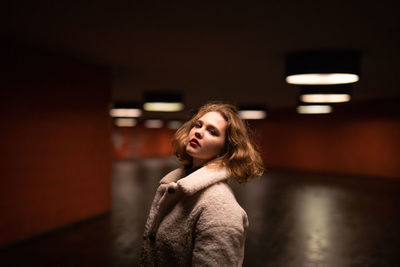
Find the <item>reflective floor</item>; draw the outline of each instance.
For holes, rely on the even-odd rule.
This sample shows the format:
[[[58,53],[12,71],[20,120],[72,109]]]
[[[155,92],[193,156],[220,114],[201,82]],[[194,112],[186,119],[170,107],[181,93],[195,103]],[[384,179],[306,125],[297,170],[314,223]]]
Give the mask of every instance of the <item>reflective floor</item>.
[[[400,180],[338,175],[326,175],[277,170],[268,170],[264,176],[246,185],[234,185],[238,201],[248,213],[250,226],[247,237],[244,266],[314,266],[328,267],[339,266],[400,266],[400,230]],[[178,166],[173,158],[115,162],[113,166],[112,201],[112,213],[0,250],[0,265],[5,266],[136,266],[140,250],[143,228],[152,198],[160,178],[169,171]]]

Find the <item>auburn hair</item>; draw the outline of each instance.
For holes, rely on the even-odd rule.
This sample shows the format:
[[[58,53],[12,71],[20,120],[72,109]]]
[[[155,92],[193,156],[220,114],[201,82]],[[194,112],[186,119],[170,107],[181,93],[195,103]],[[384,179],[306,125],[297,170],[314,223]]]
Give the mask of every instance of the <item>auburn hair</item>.
[[[227,123],[225,145],[223,150],[217,157],[210,160],[206,165],[209,166],[225,166],[229,170],[231,175],[240,183],[245,183],[250,181],[255,177],[261,176],[264,171],[263,163],[260,154],[251,140],[250,131],[247,123],[240,118],[236,106],[230,104],[218,102],[211,102],[202,106],[195,115],[181,126],[176,132],[172,141],[175,157],[184,165],[188,165],[192,163],[192,157],[186,153],[186,146],[189,140],[189,132],[195,125],[198,119],[209,112],[216,112],[220,113]]]

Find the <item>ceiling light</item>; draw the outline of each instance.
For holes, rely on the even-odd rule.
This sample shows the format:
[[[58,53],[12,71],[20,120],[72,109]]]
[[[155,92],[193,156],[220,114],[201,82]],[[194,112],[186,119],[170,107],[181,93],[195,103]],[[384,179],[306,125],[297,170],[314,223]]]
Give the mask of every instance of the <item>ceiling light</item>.
[[[174,92],[151,92],[145,94],[145,101],[143,106],[144,110],[148,111],[167,112],[175,112],[183,110],[184,106],[181,94]]]
[[[337,103],[346,102],[350,101],[351,97],[351,89],[349,85],[344,85],[325,85],[309,86],[311,85],[301,87],[300,97],[300,101],[306,103]]]
[[[150,103],[145,103],[143,106],[144,110],[149,111],[169,112],[174,112],[183,110],[184,106],[182,103],[173,102],[169,103],[163,102],[152,102]]]
[[[238,113],[240,118],[246,120],[253,120],[264,119],[268,116],[267,115],[266,109],[264,105],[241,105],[240,104]]]
[[[182,121],[176,120],[170,120],[172,121],[168,121],[167,126],[170,130],[171,129],[175,130],[181,127],[183,123]]]
[[[297,112],[300,114],[327,114],[332,112],[332,107],[328,105],[299,105],[297,108]]]
[[[244,111],[239,111],[239,115],[241,119],[247,119],[245,120],[256,119],[262,119],[266,118],[266,113],[265,111],[247,110],[242,110]]]
[[[350,95],[346,94],[305,94],[300,96],[300,100],[303,102],[308,103],[337,103],[346,102],[350,101]]]
[[[133,127],[137,124],[137,120],[132,118],[119,118],[115,119],[115,125],[119,127]]]
[[[109,113],[111,117],[125,117],[130,118],[135,117],[139,117],[142,115],[142,111],[139,104],[135,102],[120,102],[118,101],[114,103],[113,108],[109,110],[111,111]]]
[[[139,117],[142,115],[142,111],[139,109],[115,109],[115,108],[110,110],[110,116],[115,117]]]
[[[316,73],[309,74],[299,74],[291,75],[286,77],[286,82],[290,84],[305,85],[319,85],[340,84],[344,84],[357,82],[359,80],[359,76],[354,74],[340,73],[332,73],[328,74]]]
[[[360,70],[360,54],[357,52],[349,50],[340,50],[338,51],[330,50],[324,51],[313,51],[297,52],[288,54],[286,58],[286,82],[290,84],[311,85],[347,84],[356,82],[359,80]]]
[[[145,127],[150,128],[162,128],[164,123],[163,122],[162,120],[158,119],[149,119],[144,122]]]

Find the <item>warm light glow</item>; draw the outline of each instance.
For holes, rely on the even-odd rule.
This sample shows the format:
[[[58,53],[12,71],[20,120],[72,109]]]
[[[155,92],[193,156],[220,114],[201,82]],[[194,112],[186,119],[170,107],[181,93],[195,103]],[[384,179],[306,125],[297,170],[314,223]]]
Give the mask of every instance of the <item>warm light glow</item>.
[[[115,117],[139,117],[142,115],[142,111],[139,109],[123,109],[117,108],[119,109],[111,109],[110,112],[110,116]]]
[[[167,123],[167,127],[170,129],[176,130],[177,129],[183,124],[181,121],[173,120],[174,121],[170,121]]]
[[[166,102],[148,102],[150,103],[145,103],[144,106],[143,106],[146,111],[151,111],[170,112],[174,112],[183,110],[184,106],[183,103],[175,102],[170,102],[172,103]]]
[[[119,127],[133,127],[137,124],[137,120],[132,118],[119,118],[115,120],[115,125]]]
[[[301,114],[324,114],[331,113],[332,111],[332,107],[328,105],[301,105],[297,107],[297,112]]]
[[[337,103],[346,102],[350,101],[350,97],[351,98],[349,94],[305,94],[300,96],[301,101],[307,103]]]
[[[342,84],[353,83],[359,81],[359,76],[354,74],[343,73],[339,73],[321,74],[316,73],[312,74],[301,74],[291,75],[286,77],[286,82],[290,84],[307,85],[323,85]]]
[[[239,117],[242,119],[250,120],[253,119],[262,119],[266,118],[267,115],[265,111],[259,110],[242,110],[240,111],[239,112]]]
[[[145,124],[145,127],[150,128],[162,128],[163,126],[163,121],[161,120],[156,119],[152,120],[146,120],[144,124]]]

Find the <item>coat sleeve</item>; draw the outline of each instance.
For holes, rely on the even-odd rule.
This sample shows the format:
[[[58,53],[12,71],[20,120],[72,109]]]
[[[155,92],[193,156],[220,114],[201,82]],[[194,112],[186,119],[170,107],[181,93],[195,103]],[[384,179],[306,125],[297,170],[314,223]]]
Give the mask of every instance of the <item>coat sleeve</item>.
[[[246,229],[248,225],[247,216],[246,214],[209,214],[201,216],[196,227],[194,239],[194,244],[192,258],[192,266],[242,266],[244,253],[244,246],[246,234]]]

